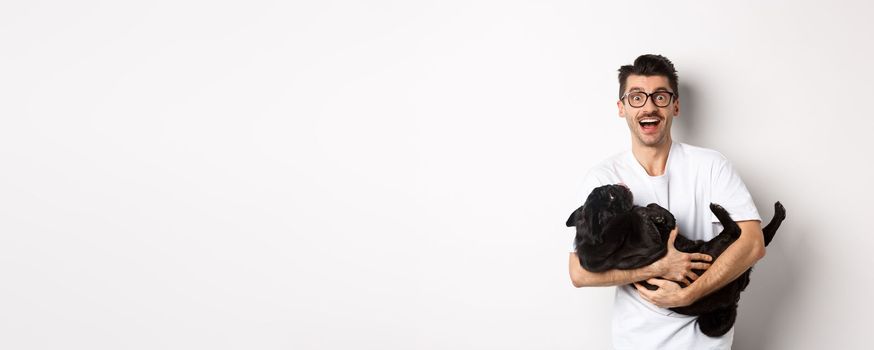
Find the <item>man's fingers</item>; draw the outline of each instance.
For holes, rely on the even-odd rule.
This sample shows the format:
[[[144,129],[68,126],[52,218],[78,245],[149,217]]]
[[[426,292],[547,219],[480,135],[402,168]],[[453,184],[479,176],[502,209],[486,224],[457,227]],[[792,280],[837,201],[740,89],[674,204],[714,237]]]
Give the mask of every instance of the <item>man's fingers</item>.
[[[685,286],[689,286],[692,282],[686,277],[682,277],[684,278],[679,279],[679,281],[674,281],[675,283],[684,285]]]
[[[667,280],[677,282],[681,281],[684,277],[683,273],[679,272],[678,272],[667,275],[662,276],[657,280],[663,281]],[[651,283],[654,284],[656,283]]]
[[[705,261],[709,262],[712,261],[712,257],[709,255],[701,253],[690,253],[691,257],[693,261]]]
[[[641,294],[645,292],[643,291],[647,291],[647,292],[649,291],[637,282],[635,282],[634,285],[635,287]]]
[[[635,282],[634,284],[637,289],[642,293],[650,293],[653,291],[651,291],[638,282]],[[649,282],[648,280],[647,282]]]
[[[686,275],[690,281],[694,281],[698,279],[699,276],[698,275],[691,271],[689,271]],[[690,282],[689,284],[691,284]]]
[[[656,278],[651,278],[647,280],[648,283],[654,285],[661,287],[665,286],[665,285],[667,282],[665,280]]]
[[[691,268],[693,269],[704,270],[708,269],[711,265],[712,264],[699,262],[694,262],[691,264]]]
[[[667,247],[669,251],[671,250],[675,250],[675,241],[678,234],[678,226],[674,226],[676,227],[669,233],[669,237],[667,243]]]
[[[642,297],[649,302],[652,303],[652,301],[649,296],[649,294],[653,292],[649,290],[644,287],[640,284],[636,282],[634,284],[636,288],[641,296]]]

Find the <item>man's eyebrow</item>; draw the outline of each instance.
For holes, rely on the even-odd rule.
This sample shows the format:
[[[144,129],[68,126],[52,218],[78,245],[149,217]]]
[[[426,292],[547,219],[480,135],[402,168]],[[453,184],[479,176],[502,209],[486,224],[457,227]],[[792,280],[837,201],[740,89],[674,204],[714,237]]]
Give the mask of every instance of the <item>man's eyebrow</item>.
[[[645,90],[643,88],[639,87],[632,87],[630,88],[629,88],[628,92],[645,92]],[[659,87],[653,90],[654,91],[668,91],[670,92],[671,90],[665,87]]]

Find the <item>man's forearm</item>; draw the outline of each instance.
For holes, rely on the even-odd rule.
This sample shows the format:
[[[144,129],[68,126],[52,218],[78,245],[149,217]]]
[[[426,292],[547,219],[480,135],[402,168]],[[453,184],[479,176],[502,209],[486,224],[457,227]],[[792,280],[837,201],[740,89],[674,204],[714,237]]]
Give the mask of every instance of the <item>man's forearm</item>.
[[[693,302],[719,289],[737,278],[764,256],[764,243],[760,223],[756,221],[744,221],[738,223],[742,230],[741,237],[726,249],[698,279],[682,291],[687,293],[690,301]]]
[[[656,276],[655,271],[649,266],[636,269],[622,270],[616,269],[603,272],[591,272],[584,269],[580,264],[579,259],[575,253],[570,253],[569,266],[570,276],[575,287],[602,286],[611,286],[627,284],[648,279]]]

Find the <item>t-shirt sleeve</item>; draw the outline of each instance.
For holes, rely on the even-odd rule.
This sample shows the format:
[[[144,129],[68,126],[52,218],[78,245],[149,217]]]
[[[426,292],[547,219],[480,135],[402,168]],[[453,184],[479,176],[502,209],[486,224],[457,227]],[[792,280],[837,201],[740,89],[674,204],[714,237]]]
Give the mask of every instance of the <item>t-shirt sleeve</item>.
[[[757,220],[761,221],[761,218],[750,193],[742,180],[728,160],[723,157],[715,165],[713,180],[712,195],[712,202],[721,205],[727,210],[734,221]],[[713,223],[719,220],[712,214]]]
[[[605,185],[610,184],[609,178],[598,169],[593,169],[588,172],[584,178],[577,192],[579,199],[579,206],[583,205],[583,204],[593,189]],[[570,248],[570,252],[575,252],[575,247],[572,236]]]

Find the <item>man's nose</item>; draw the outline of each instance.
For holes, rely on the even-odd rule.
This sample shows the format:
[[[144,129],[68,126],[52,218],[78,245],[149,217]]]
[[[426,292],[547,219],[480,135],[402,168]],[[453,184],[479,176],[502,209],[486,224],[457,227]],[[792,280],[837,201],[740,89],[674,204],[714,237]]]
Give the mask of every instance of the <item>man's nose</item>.
[[[646,111],[653,111],[658,110],[659,107],[655,105],[655,103],[654,99],[651,95],[646,101],[644,105],[641,108],[641,110]]]

